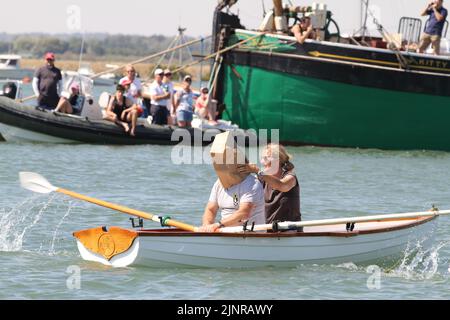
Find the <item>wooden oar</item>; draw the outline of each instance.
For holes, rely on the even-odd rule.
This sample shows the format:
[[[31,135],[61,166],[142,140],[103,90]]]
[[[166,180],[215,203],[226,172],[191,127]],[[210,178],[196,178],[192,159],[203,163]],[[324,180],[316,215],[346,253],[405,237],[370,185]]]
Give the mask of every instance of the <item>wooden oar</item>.
[[[145,219],[154,221],[160,223],[160,217],[156,215],[122,206],[76,193],[72,191],[56,187],[51,184],[42,176],[36,173],[28,172],[22,172],[19,174],[21,186],[26,189],[37,193],[46,194],[54,192],[62,193],[71,197],[85,201],[120,212]],[[196,232],[198,231],[197,227],[187,224],[170,219],[164,219],[164,225],[175,227],[187,231]]]
[[[438,209],[424,212],[405,213],[377,215],[354,217],[330,219],[314,220],[298,222],[284,222],[278,223],[278,228],[281,230],[286,230],[295,227],[302,227],[321,226],[353,223],[372,222],[378,222],[392,220],[410,219],[424,217],[431,217],[445,215],[450,215],[450,210],[439,211]],[[259,225],[255,225],[253,229],[255,231],[261,231],[272,230],[273,226],[272,224],[263,224]],[[220,232],[230,233],[241,232],[243,231],[243,227],[229,227],[220,229]]]

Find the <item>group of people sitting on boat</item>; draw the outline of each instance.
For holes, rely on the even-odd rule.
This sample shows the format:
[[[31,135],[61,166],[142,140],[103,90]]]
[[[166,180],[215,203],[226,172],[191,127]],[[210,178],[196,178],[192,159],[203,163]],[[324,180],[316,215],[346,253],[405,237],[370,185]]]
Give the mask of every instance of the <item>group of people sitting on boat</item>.
[[[243,164],[236,167],[241,174],[249,174],[244,180],[237,184],[225,188],[219,177],[212,189],[203,217],[200,232],[215,232],[220,228],[236,226],[241,226],[246,222],[250,230],[252,224],[266,224],[288,221],[301,221],[300,202],[300,186],[294,170],[294,166],[291,162],[292,158],[281,144],[270,144],[263,150],[261,161],[262,169],[253,164]],[[220,220],[216,222],[219,209],[221,213]]]
[[[198,114],[200,118],[215,122],[215,117],[210,110],[209,106],[211,102],[208,88],[202,87],[198,99],[191,87],[193,78],[189,75],[185,76],[180,90],[175,91],[171,78],[172,74],[169,69],[163,70],[159,68],[154,72],[154,80],[149,86],[143,86],[140,80],[136,75],[136,70],[131,64],[125,67],[126,75],[120,80],[115,92],[111,96],[105,114],[105,119],[114,122],[123,128],[128,135],[135,136],[137,120],[140,117],[147,118],[149,114],[152,119],[152,124],[161,125],[177,125],[181,127],[190,127],[193,119],[194,112]],[[38,99],[38,105],[42,107],[53,111],[70,114],[79,114],[84,103],[79,84],[75,83],[64,91],[61,71],[55,65],[55,54],[50,52],[45,55],[46,64],[37,70],[33,82],[33,89]]]

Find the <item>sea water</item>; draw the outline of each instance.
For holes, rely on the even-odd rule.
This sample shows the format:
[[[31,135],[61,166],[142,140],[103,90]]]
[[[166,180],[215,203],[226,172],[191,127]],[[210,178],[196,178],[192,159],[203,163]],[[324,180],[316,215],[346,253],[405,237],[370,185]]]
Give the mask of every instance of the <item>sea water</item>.
[[[22,170],[40,173],[55,185],[97,198],[197,225],[201,223],[203,211],[216,177],[211,165],[176,165],[172,163],[172,147],[160,146],[119,146],[31,144],[0,144],[0,299],[253,299],[448,299],[450,290],[450,217],[439,217],[432,248],[422,248],[420,243],[411,243],[403,258],[387,267],[355,265],[352,261],[339,265],[311,265],[292,268],[266,268],[243,270],[128,267],[116,269],[81,260],[72,232],[102,226],[131,227],[129,216],[58,194],[37,195],[20,188],[18,175]],[[304,220],[345,217],[367,214],[397,213],[429,210],[434,205],[441,209],[450,209],[450,153],[426,151],[390,151],[301,147],[289,147],[301,186],[301,209]],[[145,221],[145,228],[158,227],[154,222]]]
[[[405,258],[390,266],[380,268],[355,265],[351,262],[333,266],[314,265],[291,268],[267,268],[250,270],[210,269],[161,269],[138,267],[116,269],[81,260],[72,232],[99,226],[131,227],[129,216],[60,195],[36,195],[20,188],[18,177],[20,171],[39,172],[55,185],[108,201],[198,225],[216,177],[211,165],[174,165],[171,161],[172,147],[156,146],[122,147],[83,145],[10,144],[2,143],[0,148],[0,275],[0,298],[37,299],[338,299],[406,299],[415,298],[449,299],[449,243],[450,217],[440,217],[433,246],[422,250],[419,244],[413,244],[404,254]],[[450,153],[438,152],[391,152],[372,150],[306,148],[287,148],[293,156],[301,186],[301,207],[304,220],[353,216],[363,214],[396,213],[429,210],[433,204],[442,209],[450,209]],[[146,228],[157,227],[153,222],[145,222]],[[79,275],[79,282],[72,282],[74,274]]]

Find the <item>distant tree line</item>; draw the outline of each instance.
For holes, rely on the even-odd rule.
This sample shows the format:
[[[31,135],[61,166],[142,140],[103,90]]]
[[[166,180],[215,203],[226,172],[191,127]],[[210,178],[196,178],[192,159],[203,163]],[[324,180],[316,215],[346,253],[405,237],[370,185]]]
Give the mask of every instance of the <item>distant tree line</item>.
[[[147,56],[167,49],[175,37],[168,37],[160,35],[147,36],[125,35],[91,34],[87,34],[84,38],[84,47],[83,54],[93,57],[116,57],[127,58]],[[34,58],[41,58],[46,52],[51,51],[60,55],[71,56],[80,55],[82,44],[82,35],[55,35],[33,34],[10,35],[3,33],[0,36],[0,53],[9,53],[20,54],[25,57]],[[190,47],[192,53],[201,53],[201,44]],[[211,40],[205,40],[204,45],[204,52],[208,53],[211,46]],[[187,42],[195,38],[185,37]]]

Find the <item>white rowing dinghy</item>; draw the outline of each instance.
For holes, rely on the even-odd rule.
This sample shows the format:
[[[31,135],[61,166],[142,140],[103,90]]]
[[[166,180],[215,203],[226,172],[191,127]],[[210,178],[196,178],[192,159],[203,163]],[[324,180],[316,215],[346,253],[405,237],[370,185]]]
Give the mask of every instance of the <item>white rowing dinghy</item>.
[[[422,245],[430,244],[437,217],[418,217],[405,219],[356,223],[352,231],[347,230],[346,224],[304,227],[304,231],[268,232],[210,233],[199,233],[183,231],[178,229],[130,230],[114,227],[109,228],[103,227],[75,232],[79,251],[84,260],[93,261],[115,267],[122,267],[138,265],[152,267],[200,267],[223,268],[290,267],[306,264],[337,264],[349,262],[362,263],[400,258],[408,245],[426,240]]]
[[[115,267],[125,267],[130,265],[188,267],[248,268],[271,266],[280,267],[290,267],[306,264],[336,264],[348,262],[362,263],[398,257],[411,245],[415,247],[419,242],[422,248],[426,248],[432,243],[436,219],[440,216],[450,215],[450,210],[441,211],[434,207],[430,211],[327,219],[298,222],[288,222],[251,226],[251,231],[244,231],[242,227],[221,228],[218,233],[203,233],[195,226],[171,219],[97,199],[55,186],[39,174],[30,172],[21,172],[19,176],[22,187],[36,193],[47,194],[55,192],[144,219],[160,223],[171,229],[140,230],[136,231],[115,227],[108,228],[104,227],[75,232],[79,250],[83,259],[98,262]]]

